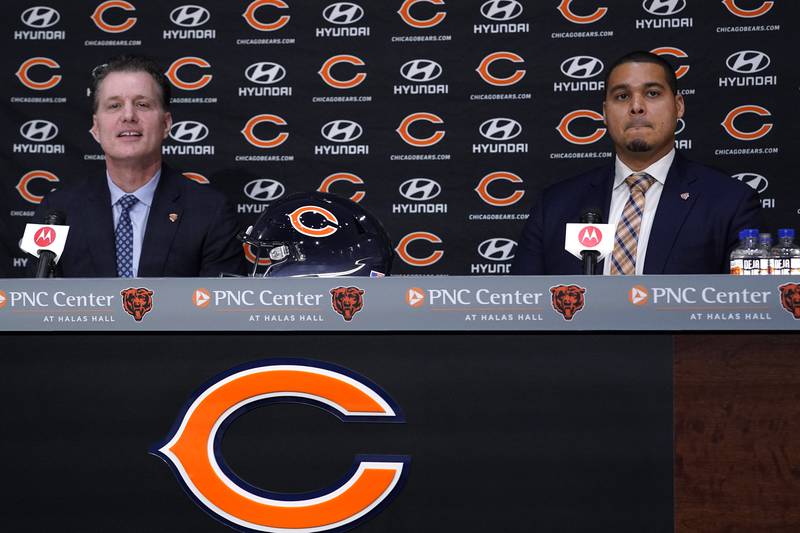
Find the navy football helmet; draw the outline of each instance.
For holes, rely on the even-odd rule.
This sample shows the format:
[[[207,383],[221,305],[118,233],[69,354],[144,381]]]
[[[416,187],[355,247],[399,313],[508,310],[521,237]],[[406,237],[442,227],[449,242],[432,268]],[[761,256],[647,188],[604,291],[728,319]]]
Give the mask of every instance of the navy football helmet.
[[[239,236],[243,243],[250,246],[255,256],[254,266],[250,275],[256,277],[318,277],[363,276],[379,277],[389,275],[394,252],[390,239],[379,220],[359,205],[349,200],[329,193],[310,192],[293,194],[274,202],[263,212],[254,225]],[[269,264],[263,265],[265,259],[269,259]]]

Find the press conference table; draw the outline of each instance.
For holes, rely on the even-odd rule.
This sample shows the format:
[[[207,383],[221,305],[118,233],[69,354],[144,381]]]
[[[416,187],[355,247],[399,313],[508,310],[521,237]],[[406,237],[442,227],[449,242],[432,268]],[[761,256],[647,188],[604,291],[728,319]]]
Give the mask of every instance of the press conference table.
[[[320,399],[293,389],[225,414],[209,452],[243,491],[300,506],[347,479],[363,454],[395,461],[399,480],[374,507],[338,525],[364,531],[800,531],[800,317],[800,300],[791,277],[666,276],[595,278],[579,277],[414,277],[289,280],[211,279],[0,280],[0,329],[3,363],[4,479],[15,488],[0,506],[6,529],[16,531],[64,530],[183,531],[277,530],[269,515],[257,529],[240,506],[231,514],[221,513],[200,483],[192,489],[193,469],[170,463],[167,442],[192,424],[189,417],[208,392],[256,369],[308,370],[374,391],[391,416],[382,421],[366,416],[340,416]],[[315,531],[335,530],[306,512],[295,522]]]

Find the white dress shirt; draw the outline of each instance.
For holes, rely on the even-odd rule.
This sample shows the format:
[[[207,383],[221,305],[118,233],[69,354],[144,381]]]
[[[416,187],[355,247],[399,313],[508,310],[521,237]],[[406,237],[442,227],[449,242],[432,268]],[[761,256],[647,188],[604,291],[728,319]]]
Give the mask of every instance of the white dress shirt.
[[[138,268],[147,221],[157,185],[160,179],[161,169],[144,185],[132,193],[127,193],[118,187],[107,173],[107,180],[111,198],[114,228],[115,232],[123,209],[117,202],[123,196],[127,194],[133,194],[139,201],[131,207],[129,212],[132,224],[133,232],[132,277],[138,277]]]
[[[675,156],[674,147],[669,153],[642,171],[652,176],[655,180],[645,194],[645,204],[637,244],[635,275],[643,275],[648,241],[660,198],[667,175]],[[616,227],[621,219],[624,207],[630,195],[630,189],[625,182],[626,178],[635,172],[625,165],[617,156],[615,162],[615,175],[610,207],[608,222]],[[611,266],[610,256],[604,260],[603,275],[609,275]]]

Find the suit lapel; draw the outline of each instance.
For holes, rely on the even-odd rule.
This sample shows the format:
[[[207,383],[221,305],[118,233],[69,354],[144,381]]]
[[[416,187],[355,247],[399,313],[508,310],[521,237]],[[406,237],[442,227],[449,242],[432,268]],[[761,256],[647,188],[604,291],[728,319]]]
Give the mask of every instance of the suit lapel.
[[[673,163],[670,168],[658,205],[648,242],[645,263],[644,274],[663,274],[667,260],[675,245],[677,236],[699,193],[692,185],[696,178],[687,174],[684,158],[677,151]],[[687,199],[682,198],[685,192],[689,194]]]
[[[180,179],[167,167],[162,167],[162,173],[148,217],[139,264],[138,273],[139,277],[163,277],[167,258],[174,238],[181,220],[183,207],[180,201],[181,194]],[[178,215],[175,223],[171,220],[170,215]]]
[[[89,200],[86,205],[86,210],[77,214],[86,221],[86,237],[94,268],[94,277],[113,277],[117,276],[116,261],[116,247],[113,228],[114,227],[110,193],[106,178],[89,180]]]

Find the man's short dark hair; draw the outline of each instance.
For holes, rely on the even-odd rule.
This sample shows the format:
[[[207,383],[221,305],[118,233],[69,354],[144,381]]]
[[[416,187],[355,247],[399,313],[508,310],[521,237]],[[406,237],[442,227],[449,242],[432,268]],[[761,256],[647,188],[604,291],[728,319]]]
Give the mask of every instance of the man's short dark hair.
[[[162,108],[168,111],[171,94],[171,87],[159,64],[149,57],[138,55],[121,55],[113,58],[103,65],[96,68],[92,74],[93,77],[91,87],[92,111],[96,112],[99,104],[98,99],[98,92],[100,85],[107,75],[113,72],[144,72],[148,74],[153,78],[160,90]]]
[[[673,94],[677,94],[678,90],[677,81],[674,68],[667,60],[660,56],[651,52],[639,50],[628,53],[616,60],[607,71],[605,79],[606,94],[608,93],[609,87],[608,82],[613,71],[618,67],[624,64],[631,63],[650,63],[658,65],[664,70],[666,80]]]

